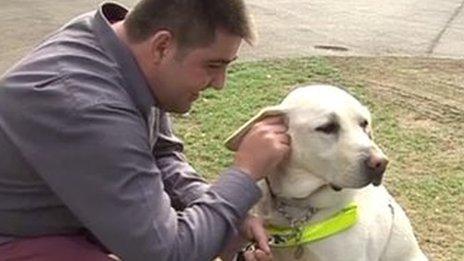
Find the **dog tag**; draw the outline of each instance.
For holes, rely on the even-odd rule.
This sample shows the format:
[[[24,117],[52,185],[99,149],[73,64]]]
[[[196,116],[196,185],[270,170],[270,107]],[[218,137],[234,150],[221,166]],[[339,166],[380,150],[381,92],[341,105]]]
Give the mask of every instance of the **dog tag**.
[[[303,256],[304,252],[304,247],[301,245],[297,246],[297,247],[294,253],[294,257],[295,259],[299,259]]]

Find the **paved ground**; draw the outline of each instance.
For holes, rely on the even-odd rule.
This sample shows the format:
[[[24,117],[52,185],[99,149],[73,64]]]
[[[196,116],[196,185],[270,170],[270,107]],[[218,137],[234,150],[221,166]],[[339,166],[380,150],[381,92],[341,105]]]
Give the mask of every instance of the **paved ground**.
[[[348,0],[275,0],[271,1],[263,0],[249,0],[261,33],[260,45],[256,50],[244,49],[244,54],[255,57],[289,56],[321,54],[325,55],[374,56],[380,55],[395,56],[420,56],[464,58],[464,0],[458,0]]]
[[[242,56],[246,59],[257,59],[273,57],[295,56],[320,54],[325,55],[374,56],[378,55],[397,56],[420,56],[464,58],[464,0],[400,0],[272,0],[246,0],[255,16],[260,33],[260,44],[254,48],[243,47]],[[9,67],[43,37],[77,14],[95,8],[101,0],[18,0],[10,1],[2,0],[0,11],[0,34],[2,38],[0,48],[0,74]],[[118,0],[130,7],[136,0]]]

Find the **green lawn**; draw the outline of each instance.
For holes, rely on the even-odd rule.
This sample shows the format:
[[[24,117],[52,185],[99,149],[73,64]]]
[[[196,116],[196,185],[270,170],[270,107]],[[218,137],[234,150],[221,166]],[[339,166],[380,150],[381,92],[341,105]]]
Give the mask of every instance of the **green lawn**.
[[[464,150],[463,122],[445,123],[433,121],[406,106],[398,106],[394,93],[388,96],[383,95],[385,91],[374,88],[363,78],[355,77],[366,72],[360,69],[356,71],[359,65],[357,60],[339,62],[335,59],[321,58],[311,58],[267,61],[236,64],[230,67],[228,85],[222,92],[208,91],[193,108],[189,115],[175,117],[175,131],[185,141],[187,157],[194,167],[209,180],[214,180],[220,172],[231,164],[233,155],[223,147],[223,142],[232,132],[263,107],[279,103],[282,99],[294,86],[315,83],[328,83],[343,86],[370,108],[373,115],[376,141],[384,150],[391,160],[387,174],[385,184],[389,190],[406,210],[411,219],[423,249],[433,260],[464,260]],[[381,72],[388,68],[378,65],[377,72]],[[421,106],[418,101],[415,106]]]

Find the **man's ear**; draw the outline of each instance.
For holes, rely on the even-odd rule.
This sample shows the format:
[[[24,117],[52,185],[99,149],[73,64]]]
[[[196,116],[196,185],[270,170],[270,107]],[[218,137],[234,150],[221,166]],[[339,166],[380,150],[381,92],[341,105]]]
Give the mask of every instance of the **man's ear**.
[[[229,150],[233,151],[237,150],[243,138],[253,126],[256,123],[268,117],[273,116],[286,116],[287,112],[285,109],[280,106],[273,106],[271,107],[267,107],[261,110],[258,114],[253,117],[243,125],[229,137],[226,139],[225,145]],[[286,121],[288,119],[285,117]]]
[[[150,42],[150,52],[153,57],[153,62],[157,63],[157,64],[161,62],[163,58],[167,55],[169,51],[172,51],[174,46],[175,46],[175,40],[173,35],[170,31],[164,30],[160,30],[162,31],[158,31],[151,37]]]

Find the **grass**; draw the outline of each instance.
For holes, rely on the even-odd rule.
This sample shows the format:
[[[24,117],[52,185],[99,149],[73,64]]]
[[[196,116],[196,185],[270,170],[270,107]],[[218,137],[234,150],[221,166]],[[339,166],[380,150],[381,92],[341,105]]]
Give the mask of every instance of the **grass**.
[[[223,142],[232,132],[263,107],[276,104],[295,86],[303,84],[318,83],[327,83],[344,86],[356,97],[369,107],[374,117],[374,128],[376,139],[391,160],[386,180],[386,186],[408,213],[424,251],[434,260],[464,260],[464,150],[463,122],[444,123],[430,119],[407,106],[398,106],[394,92],[385,97],[385,89],[372,88],[368,81],[354,76],[371,72],[376,67],[360,68],[358,60],[342,60],[315,57],[310,58],[275,60],[237,64],[233,65],[229,72],[229,82],[227,88],[221,92],[210,91],[204,94],[188,115],[175,117],[175,132],[186,142],[186,154],[193,166],[209,180],[214,180],[220,172],[231,164],[233,155],[224,148]],[[387,67],[383,64],[377,68],[377,73],[384,71]],[[422,105],[419,100],[412,104],[417,107]],[[427,74],[423,77],[427,82]],[[392,64],[397,69],[398,65]]]

